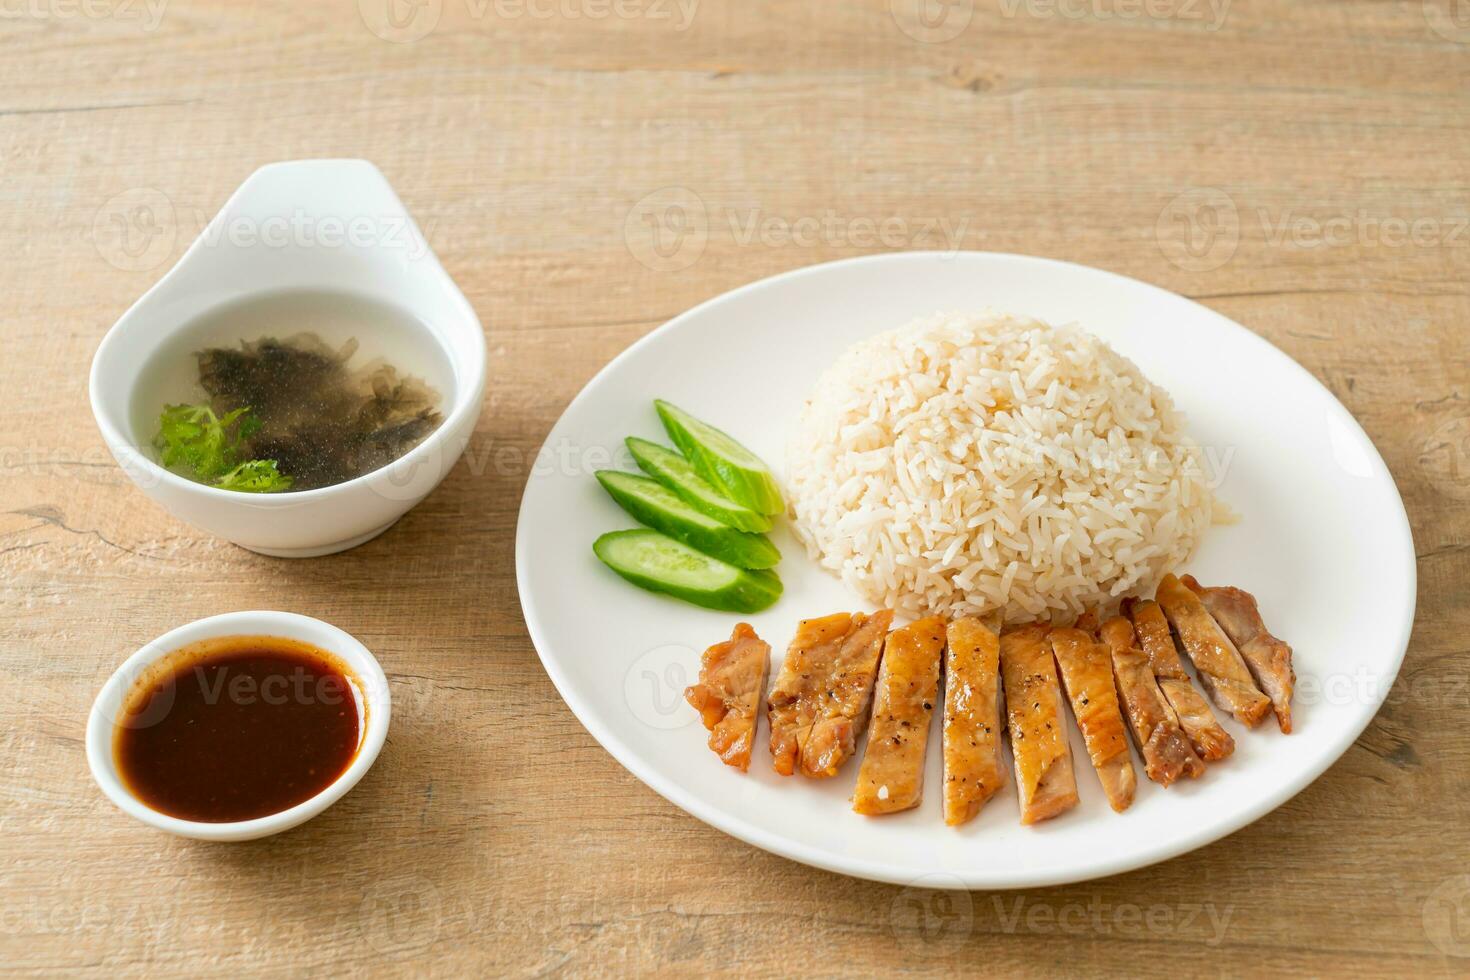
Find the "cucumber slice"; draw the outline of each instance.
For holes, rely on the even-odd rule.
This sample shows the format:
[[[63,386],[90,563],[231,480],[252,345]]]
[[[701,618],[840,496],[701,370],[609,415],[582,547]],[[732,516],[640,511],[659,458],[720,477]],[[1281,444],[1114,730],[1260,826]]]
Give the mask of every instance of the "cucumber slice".
[[[728,612],[753,613],[770,607],[782,593],[781,581],[769,570],[744,570],[701,553],[654,530],[637,529],[607,533],[598,538],[592,547],[598,558],[624,579],[644,589],[664,593],[704,607]]]
[[[628,437],[626,443],[637,465],[692,507],[732,527],[749,532],[764,532],[770,530],[772,523],[769,517],[743,506],[727,497],[699,475],[692,465],[680,454],[659,444],[635,437]]]
[[[784,506],[779,488],[769,470],[761,460],[725,433],[689,415],[668,402],[657,400],[655,406],[672,440],[704,478],[725,492],[731,499],[762,514],[773,515],[782,513]]]
[[[728,526],[690,506],[662,484],[646,477],[612,470],[596,472],[597,479],[618,504],[638,521],[709,555],[742,568],[759,569],[772,567],[780,561],[780,551],[763,536],[744,532]]]

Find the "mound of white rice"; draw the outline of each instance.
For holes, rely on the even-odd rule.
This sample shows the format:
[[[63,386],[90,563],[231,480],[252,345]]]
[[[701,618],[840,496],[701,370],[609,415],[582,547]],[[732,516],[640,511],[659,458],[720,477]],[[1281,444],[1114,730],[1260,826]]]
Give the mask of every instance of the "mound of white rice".
[[[852,347],[825,373],[812,393],[789,448],[788,495],[794,525],[813,557],[872,602],[912,615],[981,613],[1001,607],[1010,621],[1076,613],[1130,594],[1152,593],[1161,576],[1187,559],[1213,516],[1214,502],[1200,450],[1188,437],[1167,393],[1147,380],[1135,365],[1083,330],[1008,316],[944,314],[920,320]]]

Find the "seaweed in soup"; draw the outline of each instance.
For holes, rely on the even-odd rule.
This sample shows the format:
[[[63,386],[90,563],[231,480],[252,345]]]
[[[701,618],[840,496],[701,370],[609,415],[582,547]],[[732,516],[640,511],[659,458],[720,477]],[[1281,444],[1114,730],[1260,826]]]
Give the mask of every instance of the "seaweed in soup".
[[[409,452],[442,423],[439,394],[419,378],[401,375],[393,365],[377,360],[351,370],[347,365],[359,348],[355,340],[334,349],[313,334],[301,334],[283,339],[272,337],[197,352],[200,382],[217,414],[248,406],[254,422],[241,450],[249,458],[274,460],[280,472],[290,477],[292,490],[312,489],[341,483],[385,466]]]

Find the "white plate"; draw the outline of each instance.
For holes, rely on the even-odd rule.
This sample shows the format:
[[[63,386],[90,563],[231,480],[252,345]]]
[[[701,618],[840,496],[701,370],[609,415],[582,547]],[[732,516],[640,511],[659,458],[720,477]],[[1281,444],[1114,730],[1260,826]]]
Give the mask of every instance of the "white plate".
[[[1408,522],[1394,483],[1378,453],[1345,408],[1305,370],[1247,329],[1181,296],[1107,272],[1045,259],[989,253],[902,253],[805,268],[743,287],[687,312],[633,345],[590,382],[555,425],[525,491],[517,535],[517,577],[527,626],[550,677],[581,723],[632,773],[688,813],[753,845],[829,870],[872,879],[931,887],[1009,888],[1071,882],[1133,869],[1207,844],[1262,816],[1308,785],[1346,750],[1374,715],[1399,669],[1413,620],[1416,569]],[[948,828],[940,817],[938,738],[931,742],[923,806],[906,814],[870,819],[851,813],[848,803],[857,765],[828,782],[779,777],[769,768],[764,721],[749,775],[724,767],[705,745],[705,731],[679,694],[696,675],[700,651],[727,636],[737,618],[637,590],[600,565],[590,550],[598,534],[634,524],[602,491],[591,472],[609,464],[632,468],[620,441],[629,434],[664,439],[650,401],[661,396],[731,432],[782,474],[789,428],[817,376],[850,344],[923,314],[988,308],[1079,324],[1103,338],[1174,395],[1195,438],[1223,463],[1220,495],[1243,517],[1239,524],[1213,529],[1187,568],[1207,584],[1236,584],[1259,596],[1267,623],[1294,646],[1298,682],[1294,734],[1284,737],[1269,720],[1253,732],[1226,721],[1237,742],[1236,754],[1198,779],[1165,790],[1143,779],[1131,810],[1115,816],[1085,760],[1077,772],[1082,805],[1058,819],[1030,828],[1019,826],[1013,782],[964,828]],[[780,656],[799,618],[868,606],[810,560],[784,527],[776,533],[786,594],[772,609],[748,619]],[[626,842],[631,849],[660,846],[650,825],[648,840]]]

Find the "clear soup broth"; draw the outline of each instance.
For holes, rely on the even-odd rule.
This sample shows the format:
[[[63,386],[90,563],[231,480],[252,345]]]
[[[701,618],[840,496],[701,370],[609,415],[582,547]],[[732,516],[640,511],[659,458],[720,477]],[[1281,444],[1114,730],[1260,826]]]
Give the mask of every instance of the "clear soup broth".
[[[410,451],[440,425],[454,398],[454,373],[445,351],[428,327],[402,309],[356,295],[319,291],[288,291],[247,298],[211,311],[176,333],[150,357],[132,393],[130,419],[137,445],[170,470],[210,486],[253,492],[290,492],[334,485],[378,469]]]

